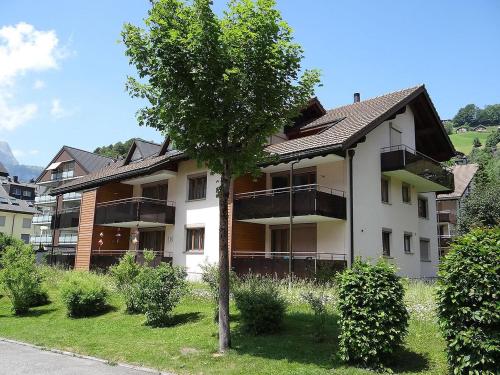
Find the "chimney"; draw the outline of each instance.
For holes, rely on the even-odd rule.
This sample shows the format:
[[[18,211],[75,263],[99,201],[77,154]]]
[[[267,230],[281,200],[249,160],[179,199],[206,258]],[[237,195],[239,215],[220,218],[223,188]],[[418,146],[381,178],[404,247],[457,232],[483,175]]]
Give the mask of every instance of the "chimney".
[[[13,180],[15,183],[19,183],[19,181],[18,176],[13,176]]]
[[[360,102],[360,93],[354,93],[354,103]]]

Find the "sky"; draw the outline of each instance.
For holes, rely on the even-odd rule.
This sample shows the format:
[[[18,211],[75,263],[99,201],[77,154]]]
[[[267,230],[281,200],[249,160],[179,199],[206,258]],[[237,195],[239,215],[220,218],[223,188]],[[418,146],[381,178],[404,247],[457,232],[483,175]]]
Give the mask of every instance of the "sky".
[[[63,144],[92,151],[97,147],[136,137],[161,142],[163,136],[152,128],[139,127],[134,114],[144,103],[130,97],[125,90],[126,76],[135,74],[124,53],[124,45],[119,43],[121,30],[125,22],[141,25],[149,7],[147,0],[14,0],[0,0],[0,139],[8,142],[20,163],[45,166]],[[322,72],[322,86],[315,92],[326,109],[351,103],[354,92],[360,92],[363,99],[424,83],[442,119],[451,118],[461,106],[472,103],[482,106],[500,102],[500,0],[422,0],[418,1],[388,0],[278,0],[278,6],[285,20],[292,26],[296,40],[304,49],[303,68],[319,68]],[[215,9],[220,15],[227,0],[214,0]]]

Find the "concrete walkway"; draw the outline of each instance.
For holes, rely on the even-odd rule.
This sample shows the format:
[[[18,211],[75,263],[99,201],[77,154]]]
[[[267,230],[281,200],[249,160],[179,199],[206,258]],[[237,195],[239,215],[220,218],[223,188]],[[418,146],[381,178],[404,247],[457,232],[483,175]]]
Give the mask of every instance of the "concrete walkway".
[[[0,339],[0,374],[17,375],[138,375],[167,374],[147,369],[135,368],[131,366],[121,364],[117,365],[109,365],[105,361],[94,358],[82,356],[75,356],[69,353],[44,350],[34,346],[7,340]]]

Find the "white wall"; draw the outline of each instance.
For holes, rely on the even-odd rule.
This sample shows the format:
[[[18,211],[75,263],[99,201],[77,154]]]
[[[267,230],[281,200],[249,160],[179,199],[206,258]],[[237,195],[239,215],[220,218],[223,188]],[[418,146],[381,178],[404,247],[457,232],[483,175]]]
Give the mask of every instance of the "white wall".
[[[430,262],[421,261],[420,265],[421,267],[421,277],[424,278],[436,277],[439,261],[439,256],[437,232],[437,224],[436,226],[437,217],[436,194],[434,193],[419,194],[428,199],[428,219],[419,218],[419,236],[430,240]],[[419,260],[420,258],[420,252],[419,254]]]
[[[15,213],[10,211],[0,211],[0,217],[5,217],[5,224],[0,227],[0,233],[7,235],[12,236],[16,238],[21,239],[21,234],[28,234],[31,238],[35,233],[35,226],[31,224],[31,228],[23,228],[23,219],[29,219],[30,224],[33,216],[32,214]]]
[[[389,146],[390,141],[389,132],[389,122],[402,132],[402,143],[410,147],[415,148],[415,138],[413,116],[411,110],[408,106],[405,112],[394,119],[383,123],[367,135],[365,142],[358,144],[353,161],[354,225],[354,252],[355,256],[376,260],[382,256],[382,228],[392,229],[391,242],[391,256],[389,260],[398,266],[400,275],[416,278],[421,277],[422,270],[419,251],[419,237],[425,237],[431,239],[431,253],[437,253],[437,238],[436,231],[431,229],[432,225],[436,226],[435,209],[435,203],[433,199],[429,199],[430,218],[428,223],[419,223],[418,213],[417,194],[415,188],[411,187],[411,204],[403,203],[401,189],[402,182],[395,178],[390,178],[390,204],[381,203],[381,178],[380,149]],[[404,232],[412,233],[412,254],[404,253]],[[423,267],[426,277],[433,276],[433,267]]]
[[[173,228],[173,243],[167,244],[169,248],[173,250],[173,265],[186,266],[189,279],[199,279],[201,271],[200,266],[206,262],[213,263],[218,262],[219,239],[219,216],[218,199],[216,196],[216,189],[219,183],[219,176],[210,174],[205,167],[198,167],[195,161],[192,160],[179,163],[177,176],[169,180],[169,200],[175,201],[176,209],[175,225]],[[185,252],[186,226],[199,225],[205,227],[205,246],[203,254],[190,254]],[[187,192],[188,176],[203,172],[207,172],[207,186],[206,199],[194,201],[187,201]],[[167,242],[169,235],[166,235]]]

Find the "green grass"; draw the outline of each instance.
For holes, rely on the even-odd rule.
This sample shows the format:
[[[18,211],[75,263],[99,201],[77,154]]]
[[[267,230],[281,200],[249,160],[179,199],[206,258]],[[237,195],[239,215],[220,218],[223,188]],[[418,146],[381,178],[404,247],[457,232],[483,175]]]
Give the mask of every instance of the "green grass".
[[[481,132],[469,131],[465,133],[459,133],[451,134],[450,138],[456,150],[468,155],[471,151],[473,147],[473,141],[477,136],[484,147],[486,139],[491,132],[496,130],[497,126],[491,126],[493,127],[488,127],[486,132]]]
[[[90,318],[71,319],[66,316],[65,309],[58,297],[57,285],[59,276],[52,274],[49,278],[50,297],[53,302],[48,305],[35,308],[26,316],[18,317],[12,315],[9,300],[4,297],[0,299],[0,336],[32,343],[45,347],[56,348],[104,358],[112,362],[127,362],[184,374],[369,374],[370,371],[342,365],[336,358],[338,327],[336,316],[332,313],[328,321],[326,342],[315,342],[313,328],[314,317],[311,312],[297,300],[288,308],[283,333],[259,337],[247,336],[238,331],[238,312],[231,305],[232,323],[232,349],[228,355],[217,356],[217,328],[212,319],[211,302],[200,294],[199,285],[194,285],[195,291],[185,298],[175,311],[175,318],[172,326],[165,328],[152,328],[145,326],[143,315],[125,315],[123,301],[119,295],[113,294],[111,300],[112,308],[105,314]],[[395,355],[390,367],[397,373],[412,374],[446,374],[446,363],[443,341],[438,331],[431,309],[422,316],[413,312],[406,347]],[[410,282],[408,287],[407,304],[428,306],[433,295],[433,286]]]

